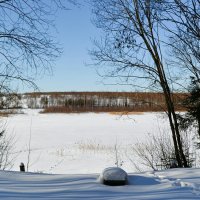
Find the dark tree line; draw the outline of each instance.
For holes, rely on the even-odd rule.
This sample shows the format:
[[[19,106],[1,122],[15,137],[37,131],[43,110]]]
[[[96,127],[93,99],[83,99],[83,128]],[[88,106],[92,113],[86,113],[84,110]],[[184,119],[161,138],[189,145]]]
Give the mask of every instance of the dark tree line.
[[[141,93],[137,92],[133,93],[129,92],[64,92],[60,92],[52,93],[32,93],[26,94],[22,97],[27,103],[28,107],[35,108],[49,108],[54,107],[53,112],[57,110],[64,112],[81,111],[79,112],[86,111],[96,111],[94,110],[103,111],[130,111],[128,112],[135,111],[161,111],[166,112],[166,107],[164,95],[161,93]],[[173,95],[173,100],[175,103],[176,110],[183,110],[182,102],[188,94],[181,93],[177,93]],[[61,106],[63,109],[62,111]]]

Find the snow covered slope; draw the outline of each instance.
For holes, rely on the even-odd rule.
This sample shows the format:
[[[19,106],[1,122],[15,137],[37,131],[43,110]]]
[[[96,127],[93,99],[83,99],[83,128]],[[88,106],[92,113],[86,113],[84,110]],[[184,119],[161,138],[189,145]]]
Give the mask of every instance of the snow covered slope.
[[[84,175],[57,175],[41,174],[0,171],[0,200],[32,200],[34,199],[59,200],[65,199],[72,200],[86,199],[91,200],[131,200],[135,199],[138,200],[174,200],[178,199],[183,200],[193,200],[200,199],[200,169],[172,169],[170,170],[155,172],[149,172],[137,174],[129,174],[128,178],[129,182],[129,185],[121,186],[106,186],[101,184],[98,180],[98,174]]]

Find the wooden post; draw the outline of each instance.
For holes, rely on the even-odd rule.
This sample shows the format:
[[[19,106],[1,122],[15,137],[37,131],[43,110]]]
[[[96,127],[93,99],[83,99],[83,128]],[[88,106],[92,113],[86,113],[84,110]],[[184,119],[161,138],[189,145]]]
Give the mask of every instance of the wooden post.
[[[20,170],[21,172],[25,172],[25,167],[24,163],[21,163],[19,167],[20,167]]]

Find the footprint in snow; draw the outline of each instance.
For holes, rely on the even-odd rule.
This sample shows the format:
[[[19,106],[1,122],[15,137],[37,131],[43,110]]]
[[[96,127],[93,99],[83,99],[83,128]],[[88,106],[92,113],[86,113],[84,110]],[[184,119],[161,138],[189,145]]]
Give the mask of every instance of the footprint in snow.
[[[193,183],[185,182],[180,179],[170,178],[167,177],[162,175],[157,175],[156,172],[151,172],[146,174],[151,177],[155,177],[161,182],[168,182],[174,187],[187,187],[192,189],[192,193],[194,193],[196,195],[200,196],[200,185]]]

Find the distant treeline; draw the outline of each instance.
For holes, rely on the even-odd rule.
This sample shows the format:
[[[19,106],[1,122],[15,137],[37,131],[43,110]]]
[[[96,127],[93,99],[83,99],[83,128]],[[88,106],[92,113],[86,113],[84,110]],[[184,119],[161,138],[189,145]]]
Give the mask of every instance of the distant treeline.
[[[71,113],[82,112],[125,112],[123,111],[131,112],[135,112],[140,111],[138,112],[153,111],[165,111],[166,107],[163,93],[141,92],[53,92],[41,93],[37,93],[27,93],[23,95],[23,99],[26,99],[27,106],[30,108],[43,108],[45,112]],[[174,101],[176,110],[185,110],[182,104],[183,99],[189,94],[186,93],[174,93],[173,96]]]

